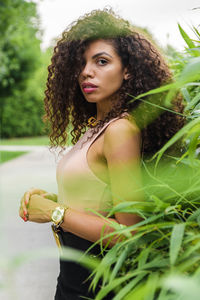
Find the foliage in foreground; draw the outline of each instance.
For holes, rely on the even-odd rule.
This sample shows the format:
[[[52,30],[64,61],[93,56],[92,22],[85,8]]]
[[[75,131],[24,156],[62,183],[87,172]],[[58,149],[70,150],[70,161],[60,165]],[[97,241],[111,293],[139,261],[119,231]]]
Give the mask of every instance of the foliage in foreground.
[[[103,279],[102,288],[95,299],[101,300],[109,291],[114,290],[116,295],[112,300],[118,300],[122,299],[129,300],[135,299],[140,300],[187,300],[191,299],[195,300],[199,299],[200,289],[200,235],[199,231],[200,223],[200,161],[199,157],[200,131],[200,52],[199,44],[200,40],[199,32],[194,28],[199,41],[192,41],[179,25],[181,34],[188,46],[185,54],[176,58],[176,68],[174,68],[176,80],[173,84],[162,87],[139,96],[138,98],[155,95],[166,92],[165,105],[170,110],[169,104],[177,91],[181,91],[186,103],[184,113],[186,120],[186,125],[169,141],[164,146],[151,160],[143,162],[143,175],[144,183],[143,190],[145,197],[145,202],[124,202],[115,207],[110,213],[111,216],[114,212],[123,212],[136,213],[142,216],[143,221],[131,227],[123,227],[113,224],[116,231],[108,235],[121,234],[125,235],[126,239],[116,245],[107,252],[100,264],[94,272],[94,277],[92,287],[94,288],[102,275]],[[167,155],[165,151],[182,138],[186,149],[181,157]],[[134,235],[130,234],[133,229],[136,233]],[[146,106],[150,103],[144,100]]]

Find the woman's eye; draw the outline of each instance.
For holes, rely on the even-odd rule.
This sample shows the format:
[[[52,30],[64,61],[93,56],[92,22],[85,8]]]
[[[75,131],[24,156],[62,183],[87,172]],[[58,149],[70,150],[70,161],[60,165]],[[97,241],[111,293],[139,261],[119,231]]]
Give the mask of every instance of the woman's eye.
[[[103,59],[99,59],[97,62],[98,64],[102,66],[107,64],[107,60]]]

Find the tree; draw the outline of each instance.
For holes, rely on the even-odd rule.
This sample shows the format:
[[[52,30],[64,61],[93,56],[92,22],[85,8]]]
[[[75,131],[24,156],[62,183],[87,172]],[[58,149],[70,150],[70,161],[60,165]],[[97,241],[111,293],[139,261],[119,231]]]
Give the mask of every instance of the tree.
[[[30,96],[31,87],[33,84],[32,80],[35,79],[35,73],[41,65],[43,57],[40,48],[40,39],[39,20],[36,11],[36,4],[32,2],[27,2],[24,0],[5,0],[0,2],[0,28],[1,32],[0,41],[0,90],[1,112],[1,123],[2,127],[1,132],[2,137],[6,137],[41,134],[41,130],[35,130],[36,128],[42,126],[41,118],[43,111],[42,99],[40,90],[44,83],[41,83],[32,90],[32,94]],[[30,127],[30,123],[35,123],[31,126],[34,130],[33,133]]]

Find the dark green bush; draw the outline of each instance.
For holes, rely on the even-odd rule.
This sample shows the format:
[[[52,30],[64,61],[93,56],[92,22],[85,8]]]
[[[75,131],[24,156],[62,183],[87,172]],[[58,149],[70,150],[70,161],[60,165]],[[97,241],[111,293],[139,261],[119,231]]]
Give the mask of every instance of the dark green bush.
[[[42,53],[40,46],[40,38],[39,21],[36,12],[36,4],[32,2],[27,2],[24,0],[15,0],[17,1],[6,0],[0,7],[0,27],[1,31],[0,42],[0,57],[1,61],[0,72],[0,92],[1,114],[1,137],[6,138],[12,137],[31,136],[40,135],[44,134],[44,126],[42,121],[42,117],[44,113],[43,104],[44,91],[46,78],[46,68],[49,57],[48,52]]]

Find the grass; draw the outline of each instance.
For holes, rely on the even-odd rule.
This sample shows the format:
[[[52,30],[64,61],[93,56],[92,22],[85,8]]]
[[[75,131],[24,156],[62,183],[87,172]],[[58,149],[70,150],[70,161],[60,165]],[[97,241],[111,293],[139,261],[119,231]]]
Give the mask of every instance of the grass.
[[[12,146],[48,146],[49,144],[49,138],[46,136],[41,136],[37,137],[25,137],[19,138],[1,139],[0,141],[0,145],[3,146],[7,146],[5,145]],[[10,160],[27,153],[26,151],[0,151],[0,163],[3,163]]]
[[[9,151],[0,151],[0,163],[3,163],[10,160],[22,155],[27,153],[28,152],[22,151],[15,151],[17,152]]]
[[[41,136],[39,137],[26,137],[20,138],[2,139],[0,141],[0,145],[29,145],[48,146],[49,144],[49,138],[46,136]]]

